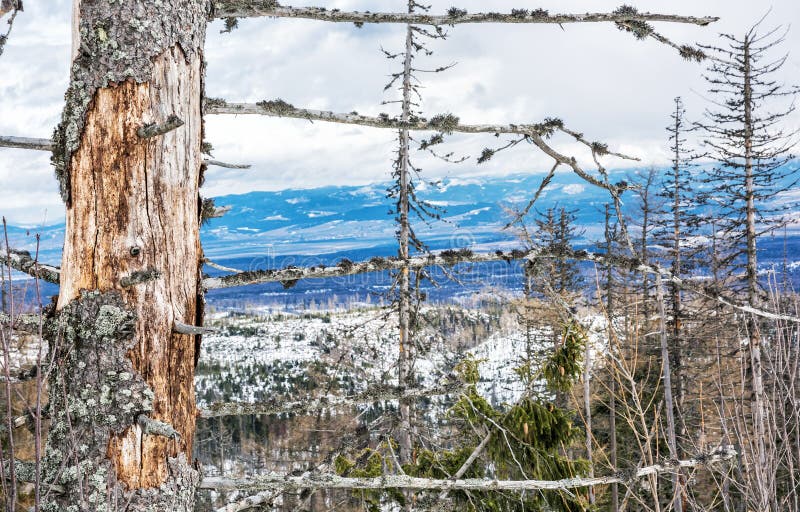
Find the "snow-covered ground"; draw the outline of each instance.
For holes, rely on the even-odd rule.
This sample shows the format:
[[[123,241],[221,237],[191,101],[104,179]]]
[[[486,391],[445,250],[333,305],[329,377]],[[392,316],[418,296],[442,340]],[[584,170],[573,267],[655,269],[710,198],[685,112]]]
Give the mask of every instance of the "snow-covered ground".
[[[197,394],[201,402],[211,400],[233,400],[252,401],[266,398],[278,393],[289,395],[327,387],[333,381],[340,392],[350,393],[362,391],[373,384],[394,384],[396,380],[396,362],[398,354],[398,333],[396,315],[377,308],[346,312],[322,312],[299,315],[232,315],[220,314],[212,316],[208,323],[219,329],[218,333],[204,336],[196,384]],[[479,310],[452,306],[444,308],[427,308],[422,311],[429,323],[442,322],[422,329],[416,336],[418,348],[415,371],[422,387],[433,387],[451,373],[454,365],[469,353],[482,362],[480,389],[500,402],[511,402],[522,392],[522,384],[514,371],[525,351],[525,335],[515,321]],[[449,325],[444,334],[438,327],[444,324]]]
[[[338,312],[323,311],[303,314],[260,314],[257,310],[246,315],[223,313],[212,315],[208,322],[219,330],[216,334],[204,336],[196,381],[197,396],[201,404],[211,401],[259,401],[279,395],[296,396],[325,392],[353,394],[377,384],[395,384],[398,352],[397,316],[379,308],[365,308],[356,311]],[[526,334],[514,315],[456,306],[424,308],[421,312],[427,325],[416,334],[418,352],[415,371],[421,387],[433,387],[451,375],[455,365],[469,355],[480,362],[479,391],[496,404],[513,403],[523,391],[524,385],[515,371],[526,355]],[[592,354],[602,350],[604,322],[601,316],[586,317]],[[533,341],[542,344],[540,335]]]

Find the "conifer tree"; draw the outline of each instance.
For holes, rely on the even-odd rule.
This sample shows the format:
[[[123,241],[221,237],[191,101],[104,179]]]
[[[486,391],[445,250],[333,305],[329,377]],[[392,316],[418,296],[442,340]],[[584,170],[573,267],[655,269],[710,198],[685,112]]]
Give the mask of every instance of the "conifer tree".
[[[764,298],[758,275],[758,240],[761,235],[779,227],[785,220],[781,213],[787,205],[776,208],[772,202],[780,192],[793,186],[796,179],[785,165],[791,157],[790,152],[795,142],[796,132],[787,132],[779,126],[795,109],[792,101],[799,89],[786,87],[777,81],[776,74],[786,63],[786,55],[774,57],[775,51],[784,41],[786,31],[780,27],[765,31],[761,30],[762,19],[741,36],[721,34],[725,46],[703,46],[713,57],[706,76],[712,103],[700,125],[705,131],[704,142],[716,161],[706,180],[713,186],[707,195],[714,202],[717,226],[728,249],[724,264],[732,274],[744,269],[744,278],[735,283],[743,287],[747,303],[752,309],[763,305]],[[755,316],[749,315],[747,321],[750,384],[752,392],[751,408],[756,448],[749,465],[763,492],[755,493],[752,506],[759,510],[767,510],[771,501],[768,475],[772,470],[767,459],[767,451],[770,444],[765,391],[760,328]]]
[[[683,279],[696,265],[697,255],[704,247],[695,242],[694,237],[699,234],[700,221],[699,210],[701,206],[694,187],[699,171],[696,161],[702,156],[688,147],[687,134],[691,129],[685,118],[685,109],[681,97],[675,97],[675,110],[670,114],[671,122],[667,127],[672,158],[670,167],[661,180],[662,189],[656,194],[662,201],[654,218],[653,238],[660,251],[659,259],[670,271],[671,275]],[[679,426],[681,438],[686,436],[686,417],[684,357],[689,349],[685,331],[688,314],[682,302],[682,291],[676,282],[670,281],[668,285],[669,293],[667,298],[669,313],[668,320],[670,357],[673,367],[677,412],[685,415]]]

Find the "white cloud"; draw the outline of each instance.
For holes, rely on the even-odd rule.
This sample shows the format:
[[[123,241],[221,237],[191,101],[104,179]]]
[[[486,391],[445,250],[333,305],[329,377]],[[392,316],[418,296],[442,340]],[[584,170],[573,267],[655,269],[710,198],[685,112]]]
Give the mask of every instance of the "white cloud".
[[[569,184],[563,187],[563,192],[568,195],[575,195],[580,194],[584,191],[586,187],[582,184]]]

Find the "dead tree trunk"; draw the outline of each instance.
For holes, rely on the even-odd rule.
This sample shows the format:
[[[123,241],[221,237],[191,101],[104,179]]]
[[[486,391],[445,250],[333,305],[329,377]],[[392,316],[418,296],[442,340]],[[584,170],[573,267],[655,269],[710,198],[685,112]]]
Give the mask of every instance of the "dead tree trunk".
[[[155,510],[192,511],[198,475],[189,464],[195,427],[194,369],[196,336],[172,332],[174,323],[197,325],[202,321],[198,191],[201,171],[203,46],[209,7],[207,0],[142,1],[121,3],[76,1],[75,57],[62,120],[54,135],[54,162],[66,205],[66,231],[57,310],[58,328],[49,337],[60,363],[51,378],[53,424],[47,446],[46,480],[64,487],[64,494],[52,494],[46,506],[51,510]]]
[[[401,389],[414,385],[413,369],[414,359],[413,341],[410,336],[411,294],[410,288],[409,247],[410,240],[409,197],[410,188],[409,163],[410,137],[408,128],[402,128],[399,133],[399,150],[397,167],[399,188],[398,207],[399,231],[399,257],[403,262],[399,278],[399,333],[398,382]],[[413,54],[413,33],[411,25],[407,24],[402,87],[402,108],[401,121],[408,124],[411,113],[411,69]],[[399,407],[400,430],[399,434],[400,462],[407,463],[411,460],[412,444],[411,434],[412,424],[412,403],[407,400],[400,400]],[[409,3],[409,12],[413,12],[413,3]]]
[[[755,200],[754,157],[753,153],[754,125],[753,115],[754,101],[751,80],[751,48],[752,40],[749,34],[745,36],[743,47],[743,57],[744,141],[745,206],[746,232],[746,260],[747,302],[750,307],[759,307],[756,240],[757,238]],[[752,380],[752,405],[757,445],[756,462],[757,481],[766,488],[769,480],[766,455],[767,445],[765,394],[763,381],[760,340],[760,335],[755,317],[748,314],[747,326]],[[760,493],[759,510],[768,510],[767,493]]]

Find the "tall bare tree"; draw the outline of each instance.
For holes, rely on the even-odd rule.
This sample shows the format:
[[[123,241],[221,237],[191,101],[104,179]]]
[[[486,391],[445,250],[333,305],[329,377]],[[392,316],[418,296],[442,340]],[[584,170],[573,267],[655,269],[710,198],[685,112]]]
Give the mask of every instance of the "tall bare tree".
[[[732,269],[744,269],[744,285],[747,305],[756,308],[764,303],[764,294],[759,282],[757,241],[761,235],[774,229],[784,221],[780,213],[770,204],[779,192],[793,186],[791,171],[783,166],[791,157],[789,153],[796,141],[796,132],[789,133],[780,128],[779,123],[794,111],[794,104],[786,101],[780,110],[771,110],[775,100],[790,100],[796,96],[798,89],[785,87],[776,80],[775,75],[786,63],[786,55],[773,57],[775,49],[783,42],[786,31],[780,27],[765,31],[761,30],[762,19],[741,36],[721,34],[726,46],[703,46],[713,56],[707,77],[713,105],[707,110],[706,120],[699,124],[706,132],[705,143],[719,164],[710,172],[709,181],[714,185],[711,195],[717,206],[718,225],[729,245],[727,264]],[[752,389],[752,417],[757,443],[757,450],[749,467],[763,492],[758,502],[751,505],[758,510],[768,510],[770,501],[771,475],[767,454],[769,443],[767,410],[762,361],[761,329],[755,316],[749,315],[746,328],[748,341],[750,382]]]

